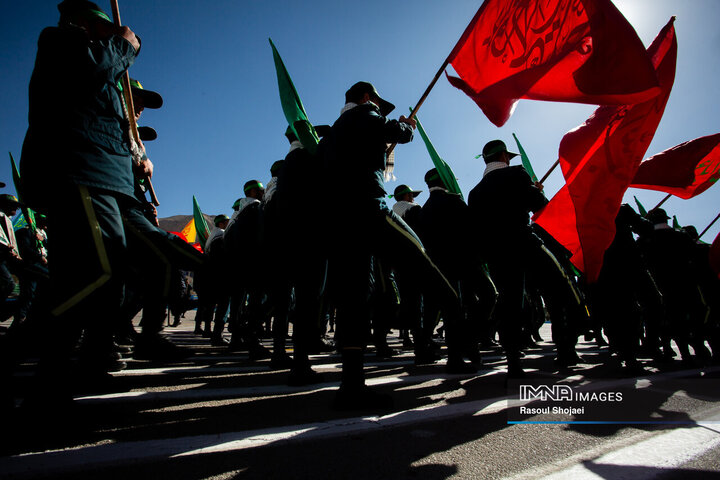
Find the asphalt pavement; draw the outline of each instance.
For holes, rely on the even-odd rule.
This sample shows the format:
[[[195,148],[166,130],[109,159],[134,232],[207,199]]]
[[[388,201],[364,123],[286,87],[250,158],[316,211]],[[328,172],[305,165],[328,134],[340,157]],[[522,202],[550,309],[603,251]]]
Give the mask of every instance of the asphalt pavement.
[[[694,478],[720,478],[720,367],[675,361],[659,364],[643,359],[644,371],[625,372],[606,348],[580,339],[578,350],[583,363],[564,369],[555,364],[549,324],[540,329],[544,340],[525,354],[526,379],[507,381],[500,349],[483,350],[483,364],[476,374],[454,375],[446,373],[444,362],[416,367],[410,350],[402,350],[396,330],[388,337],[399,354],[390,359],[378,359],[370,347],[365,356],[367,384],[394,397],[395,407],[387,411],[335,411],[330,406],[340,380],[340,358],[335,352],[312,356],[313,368],[324,375],[320,384],[301,387],[287,386],[288,370],[271,370],[269,360],[250,362],[246,352],[230,352],[224,347],[211,346],[208,339],[193,334],[193,311],[177,327],[164,329],[173,342],[190,347],[195,355],[178,363],[128,360],[128,369],[113,373],[111,381],[77,392],[72,403],[43,411],[18,407],[5,408],[0,449],[0,478],[107,479],[236,479],[255,478],[308,479],[426,479],[471,478],[475,479]],[[19,406],[24,388],[31,383],[36,360],[29,356],[12,372]]]

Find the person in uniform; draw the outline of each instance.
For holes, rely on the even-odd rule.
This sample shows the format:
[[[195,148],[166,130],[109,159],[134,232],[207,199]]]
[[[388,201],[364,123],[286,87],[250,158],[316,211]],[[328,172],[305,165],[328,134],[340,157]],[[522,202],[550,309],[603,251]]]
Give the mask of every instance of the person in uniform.
[[[224,234],[231,219],[226,215],[222,214],[214,217],[213,222],[215,227],[206,242],[205,251],[208,257],[207,280],[203,296],[203,311],[205,327],[205,334],[210,337],[212,346],[225,346],[226,342],[223,337],[225,318],[228,313],[231,291],[231,271],[228,261],[228,255],[225,247]],[[210,328],[214,317],[214,325]]]
[[[173,274],[176,269],[195,270],[202,268],[206,258],[178,237],[159,228],[156,208],[146,198],[146,185],[144,179],[135,178],[135,196],[138,201],[123,208],[122,215],[128,246],[132,254],[129,258],[126,292],[117,338],[127,337],[128,332],[134,331],[131,321],[142,308],[141,331],[139,335],[129,335],[134,341],[133,358],[143,360],[181,360],[193,354],[190,349],[176,345],[161,333],[166,316]],[[145,109],[158,109],[164,104],[161,95],[145,88],[137,79],[130,79],[136,122]],[[155,140],[158,133],[150,127],[139,127],[140,139],[144,142]]]
[[[262,201],[265,191],[264,185],[257,180],[248,180],[243,189],[246,197],[240,200],[236,217],[230,221],[223,235],[224,246],[227,256],[228,268],[231,273],[231,302],[241,306],[247,300],[247,305],[244,309],[240,307],[236,309],[238,317],[230,320],[233,324],[231,347],[248,349],[250,360],[259,360],[269,358],[272,354],[259,342],[265,315],[263,307],[264,285],[262,278],[262,248],[263,218]]]
[[[635,212],[629,204],[622,204],[615,219],[616,233],[612,243],[605,252],[603,263],[597,282],[591,286],[592,311],[607,335],[611,350],[617,352],[618,357],[628,370],[635,372],[643,369],[638,362],[640,339],[643,338],[647,352],[656,359],[661,359],[659,348],[660,333],[658,328],[664,313],[662,309],[662,297],[646,267],[639,247],[633,235],[648,235],[653,230],[653,224]]]
[[[664,351],[670,353],[670,339],[674,340],[679,350],[683,363],[691,366],[695,364],[697,359],[709,360],[710,354],[705,346],[702,331],[707,314],[707,307],[699,287],[695,263],[695,245],[692,239],[684,233],[676,230],[668,224],[669,217],[663,208],[654,208],[647,213],[646,218],[653,223],[653,230],[647,234],[640,236],[638,241],[649,269],[663,297],[666,311],[666,329],[662,342]],[[691,354],[689,346],[693,347],[695,355]]]
[[[532,260],[529,256],[542,242],[532,233],[529,223],[529,211],[537,212],[548,203],[540,188],[533,183],[529,175],[522,166],[509,166],[510,160],[519,154],[509,152],[504,142],[494,139],[484,146],[482,155],[486,164],[482,180],[469,192],[468,203],[475,227],[484,229],[476,235],[483,240],[484,253],[488,263],[491,277],[497,287],[498,297],[494,314],[496,319],[501,344],[506,353],[508,365],[508,377],[515,377],[524,375],[520,362],[522,323],[522,310],[525,278]]]
[[[23,146],[20,166],[24,198],[30,207],[47,215],[53,241],[48,260],[52,297],[50,311],[54,318],[45,331],[49,343],[41,370],[46,379],[62,383],[72,348],[82,328],[89,348],[85,366],[100,372],[106,371],[116,359],[111,355],[113,318],[100,312],[117,312],[123,299],[123,285],[128,253],[121,212],[129,205],[135,204],[133,174],[148,177],[152,175],[152,164],[145,156],[134,167],[118,81],[140,52],[140,39],[127,27],[116,27],[97,5],[87,0],[66,0],[59,4],[60,17],[59,26],[43,29],[38,42],[38,51],[29,87],[29,124]],[[47,388],[54,395],[65,394],[66,383]]]
[[[36,299],[42,300],[42,293],[47,294],[47,243],[47,218],[41,214],[36,214],[34,227],[28,224],[15,232],[19,252],[25,266],[20,272],[20,292],[18,300],[18,306],[10,330],[14,330],[24,325],[32,309]]]
[[[273,273],[278,295],[288,299],[292,291],[294,298],[294,307],[289,313],[293,326],[293,355],[288,383],[292,385],[312,384],[321,381],[322,376],[311,368],[309,357],[310,350],[321,338],[320,326],[327,271],[327,262],[324,237],[323,210],[313,205],[313,186],[317,183],[322,171],[320,157],[306,148],[296,135],[289,126],[284,133],[289,145],[289,150],[278,173],[276,192],[272,199],[275,208],[266,209],[266,221],[270,222],[273,212],[276,227],[275,234],[268,242],[277,268]],[[331,127],[325,125],[319,125],[314,127],[320,137],[324,137]],[[281,331],[275,336],[278,341]]]
[[[401,184],[396,187],[391,197],[395,200],[392,210],[410,226],[413,230],[417,231],[419,223],[418,217],[420,213],[420,206],[415,200],[416,197],[422,193],[422,190],[415,190],[405,184]]]
[[[404,278],[395,271],[395,280],[400,296],[400,303],[397,316],[403,347],[408,349],[416,348],[416,361],[433,363],[436,358],[429,356],[422,360],[418,354],[417,347],[421,350],[427,346],[421,341],[420,346],[410,338],[410,331],[415,336],[425,337],[421,334],[422,298],[419,286],[412,278]],[[393,211],[417,233],[419,233],[419,218],[421,207],[414,199],[423,191],[413,189],[407,185],[401,184],[396,187],[391,197],[395,200]],[[430,333],[426,339],[432,338]]]
[[[363,366],[363,351],[367,343],[370,319],[369,302],[374,284],[373,275],[373,256],[397,269],[407,268],[428,283],[436,284],[438,293],[448,296],[457,296],[456,292],[429,259],[416,235],[387,205],[383,177],[387,166],[387,150],[389,144],[406,143],[412,140],[415,121],[402,116],[397,120],[391,120],[386,117],[395,108],[392,104],[381,98],[373,85],[367,82],[358,82],[347,91],[345,97],[346,103],[329,133],[320,144],[323,154],[327,184],[333,188],[342,189],[342,201],[332,202],[328,212],[332,226],[328,231],[329,253],[329,293],[337,314],[336,338],[342,358],[342,373],[341,384],[335,398],[335,407],[339,409],[388,408],[392,406],[392,398],[378,393],[365,385]]]
[[[480,329],[475,326],[471,327],[465,312],[472,298],[478,296],[469,286],[481,284],[477,279],[485,276],[473,224],[469,208],[460,195],[448,192],[437,170],[433,168],[426,173],[425,180],[429,189],[429,197],[420,211],[421,237],[430,257],[460,293],[466,304],[459,300],[449,304],[440,304],[430,301],[426,304],[426,318],[430,324],[441,314],[445,328],[448,351],[447,369],[451,373],[470,373],[476,371],[476,367],[471,363],[466,363],[464,357],[471,359],[476,365],[481,363],[478,347]],[[489,300],[483,297],[480,301],[490,303],[486,311],[491,312],[495,299],[494,290]],[[475,322],[487,322],[490,318],[482,319],[474,318]]]
[[[22,261],[18,243],[13,226],[12,218],[17,212],[19,205],[17,198],[13,195],[3,193],[0,197],[0,301],[4,302],[13,292],[16,286],[12,273],[19,273],[18,268]],[[4,313],[2,320],[6,319]]]

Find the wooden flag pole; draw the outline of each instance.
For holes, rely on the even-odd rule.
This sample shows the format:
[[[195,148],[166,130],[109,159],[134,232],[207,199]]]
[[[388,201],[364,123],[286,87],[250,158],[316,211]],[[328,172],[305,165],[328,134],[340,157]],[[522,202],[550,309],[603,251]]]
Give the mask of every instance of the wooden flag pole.
[[[720,212],[715,218],[700,234],[698,238],[698,239],[704,235],[720,218]]]
[[[126,114],[130,127],[132,139],[139,148],[143,148],[135,116],[135,110],[132,95],[129,72],[126,70],[122,78],[123,94],[125,100]],[[120,17],[118,0],[111,0],[111,6],[113,18],[113,23],[118,27],[122,26]],[[148,175],[145,180],[151,199],[151,203],[155,206],[160,206],[151,181]]]
[[[430,92],[437,82],[447,66],[448,66],[450,57],[448,56],[435,75],[418,102],[411,112],[408,118],[413,119],[420,107],[424,102],[429,95]],[[386,151],[386,155],[390,155],[394,149],[397,144],[393,142]]]
[[[409,118],[411,119],[415,117],[417,112],[428,96],[430,92],[437,82],[444,71],[447,67],[449,63],[449,58],[448,56],[437,72],[429,85],[410,114]]]
[[[456,43],[452,50],[443,63],[428,86],[413,110],[410,115],[409,119],[413,119],[421,105],[422,105],[432,89],[435,85],[446,68],[450,64],[451,58],[455,57],[457,51],[466,35],[471,31],[484,8],[485,8],[485,3],[483,3]],[[391,144],[386,151],[386,155],[389,156],[397,144]]]
[[[554,162],[554,163],[542,178],[538,181],[539,184],[543,184],[544,182],[559,164],[559,159]]]
[[[671,194],[669,194],[661,200],[653,209],[653,210],[659,208],[673,195]]]

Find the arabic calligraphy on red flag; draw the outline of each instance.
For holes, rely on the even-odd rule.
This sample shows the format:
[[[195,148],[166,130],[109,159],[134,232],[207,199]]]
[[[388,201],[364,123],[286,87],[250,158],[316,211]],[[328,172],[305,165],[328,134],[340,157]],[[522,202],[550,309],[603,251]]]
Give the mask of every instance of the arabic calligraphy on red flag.
[[[491,122],[500,127],[507,122],[519,98],[608,105],[634,104],[648,100],[660,92],[653,67],[642,43],[633,28],[609,0],[485,0],[448,58],[459,77],[447,75],[450,83],[463,91],[475,101]]]

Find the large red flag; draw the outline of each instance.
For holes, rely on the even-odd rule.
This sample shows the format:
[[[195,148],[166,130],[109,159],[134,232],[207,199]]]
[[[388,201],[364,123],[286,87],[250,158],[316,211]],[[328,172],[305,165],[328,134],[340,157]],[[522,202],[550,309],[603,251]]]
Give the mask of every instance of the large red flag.
[[[572,261],[585,275],[589,282],[594,282],[599,275],[604,253],[616,234],[614,221],[625,193],[654,135],[662,115],[674,81],[677,51],[673,17],[663,29],[648,49],[648,55],[652,58],[662,90],[661,94],[646,102],[628,106],[602,106],[582,125],[566,134],[560,144],[559,157],[566,183],[543,210],[533,219],[573,253]]]
[[[703,192],[720,179],[720,133],[703,137],[686,142],[664,151],[644,161],[640,165],[630,186],[637,188],[662,191],[684,199],[689,199]]]
[[[448,76],[449,82],[472,98],[495,125],[502,126],[509,118],[518,100],[522,98],[538,100],[573,102],[603,105],[627,105],[645,101],[659,94],[658,82],[652,65],[643,45],[633,28],[609,0],[485,0],[448,58],[460,78]]]

